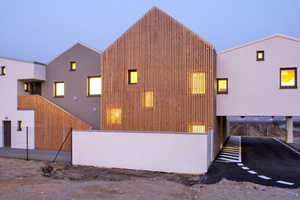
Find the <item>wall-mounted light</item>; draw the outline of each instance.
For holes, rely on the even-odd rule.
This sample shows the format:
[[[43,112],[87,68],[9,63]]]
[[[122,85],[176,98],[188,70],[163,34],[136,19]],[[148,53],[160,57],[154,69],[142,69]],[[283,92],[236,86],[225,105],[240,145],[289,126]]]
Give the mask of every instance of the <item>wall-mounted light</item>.
[[[8,116],[5,116],[6,121],[8,118]]]
[[[74,96],[73,100],[74,98],[75,102],[77,100],[77,96]]]
[[[97,108],[94,108],[93,111],[96,112],[97,112]]]

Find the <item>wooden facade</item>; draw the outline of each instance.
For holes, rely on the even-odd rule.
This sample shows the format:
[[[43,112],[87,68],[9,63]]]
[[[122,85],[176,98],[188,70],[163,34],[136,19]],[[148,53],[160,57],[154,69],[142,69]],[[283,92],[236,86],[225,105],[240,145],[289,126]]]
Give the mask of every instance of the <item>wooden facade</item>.
[[[91,127],[85,123],[70,114],[49,101],[38,95],[18,95],[18,109],[35,109],[35,149],[54,150],[59,150],[71,127],[75,129],[89,130]],[[69,136],[65,144],[62,149],[62,151],[71,151],[71,137]]]
[[[213,46],[195,33],[156,7],[153,7],[140,19],[133,25],[101,54],[102,93],[101,98],[101,124],[102,130],[129,130],[152,131],[187,132],[191,131],[191,125],[201,126],[200,130],[207,131],[213,128],[214,104],[214,60],[215,51]],[[200,74],[206,84],[198,87],[205,92],[193,93],[194,88],[193,75]],[[129,80],[130,70],[137,70],[137,84],[129,84]],[[153,99],[147,100],[151,94]],[[120,119],[115,120],[116,116]],[[153,105],[153,107],[149,106],[144,105]]]

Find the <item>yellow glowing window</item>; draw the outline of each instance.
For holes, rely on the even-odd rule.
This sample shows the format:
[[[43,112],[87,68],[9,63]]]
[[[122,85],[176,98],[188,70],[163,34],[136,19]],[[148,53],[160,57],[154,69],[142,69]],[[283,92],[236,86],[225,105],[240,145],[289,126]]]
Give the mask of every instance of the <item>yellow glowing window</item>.
[[[4,75],[5,75],[6,71],[6,70],[5,66],[2,66],[1,69],[1,74]]]
[[[200,133],[205,133],[205,125],[193,125],[191,124],[189,128],[189,132]]]
[[[153,91],[146,91],[144,94],[144,106],[147,107],[153,107]]]
[[[101,94],[101,77],[88,77],[88,96],[102,95]]]
[[[228,94],[228,79],[218,79],[217,82],[217,93],[220,94]]]
[[[64,95],[64,83],[62,82],[58,82],[56,83],[55,84],[55,97],[63,97]]]
[[[76,62],[70,62],[70,71],[75,71],[76,69]]]
[[[110,112],[110,122],[113,124],[120,124],[121,122],[121,109],[111,109]]]
[[[24,89],[25,91],[29,91],[29,84],[27,83],[24,84]]]
[[[17,130],[20,131],[22,130],[22,121],[18,121],[18,126]]]
[[[205,73],[192,73],[190,79],[190,89],[192,94],[205,94]]]
[[[297,68],[281,68],[280,71],[280,88],[297,88]]]
[[[136,84],[137,82],[137,70],[129,70],[128,73],[128,83],[131,84]]]
[[[264,59],[264,51],[257,51],[257,61],[263,61]]]

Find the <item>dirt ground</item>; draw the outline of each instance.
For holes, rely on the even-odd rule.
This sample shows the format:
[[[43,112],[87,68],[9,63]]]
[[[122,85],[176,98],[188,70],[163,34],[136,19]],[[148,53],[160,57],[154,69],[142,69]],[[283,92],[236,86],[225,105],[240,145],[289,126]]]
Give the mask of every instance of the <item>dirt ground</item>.
[[[29,161],[14,159],[0,158],[0,199],[100,199],[230,199],[300,199],[300,189],[284,189],[272,187],[268,187],[246,182],[235,182],[224,179],[218,183],[211,185],[203,185],[197,184],[202,175],[184,175],[168,173],[153,172],[133,170],[110,169],[82,166],[72,166],[68,164],[59,164],[49,165],[49,163],[36,161]]]

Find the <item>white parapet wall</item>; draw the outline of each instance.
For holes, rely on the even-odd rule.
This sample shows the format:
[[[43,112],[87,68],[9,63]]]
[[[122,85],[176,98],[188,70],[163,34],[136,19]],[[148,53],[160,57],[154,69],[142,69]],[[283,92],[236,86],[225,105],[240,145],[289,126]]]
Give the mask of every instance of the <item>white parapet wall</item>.
[[[210,132],[202,134],[198,133],[177,133],[155,132],[115,131],[98,131],[74,130],[72,134],[72,161],[73,165],[82,165],[112,168],[121,168],[143,170],[169,172],[195,174],[201,174],[207,172],[208,164],[208,152],[210,141],[208,141]]]

